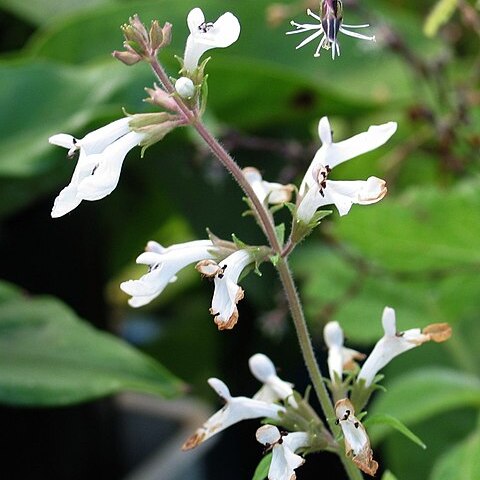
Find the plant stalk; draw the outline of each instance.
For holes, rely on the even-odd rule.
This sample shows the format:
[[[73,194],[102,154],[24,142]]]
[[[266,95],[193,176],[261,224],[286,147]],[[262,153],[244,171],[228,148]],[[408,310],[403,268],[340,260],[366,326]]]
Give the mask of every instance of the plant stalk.
[[[150,63],[153,70],[158,79],[168,93],[172,94],[181,112],[206,143],[212,152],[235,179],[250,201],[256,217],[273,251],[279,255],[277,268],[287,299],[304,361],[314,388],[331,431],[337,437],[341,430],[335,423],[335,413],[316,359],[300,299],[286,258],[294,246],[289,244],[286,249],[282,249],[276,234],[273,218],[267,207],[261,202],[246,179],[240,167],[197,117],[175,92],[174,87],[156,57],[151,57]],[[360,480],[363,478],[357,467],[339,450],[339,455],[350,480]]]

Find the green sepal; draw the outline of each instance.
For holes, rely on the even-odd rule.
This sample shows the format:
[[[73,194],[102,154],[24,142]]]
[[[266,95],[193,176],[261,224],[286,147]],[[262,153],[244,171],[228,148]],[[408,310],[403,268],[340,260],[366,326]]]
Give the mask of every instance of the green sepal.
[[[199,116],[201,117],[204,113],[206,109],[208,96],[208,73],[204,78],[199,88],[200,90],[200,101]]]
[[[368,387],[365,386],[365,380],[361,379],[354,383],[351,388],[351,394],[350,399],[354,407],[356,412],[361,412],[375,390],[381,390],[385,391],[384,387],[377,383],[385,377],[379,373],[375,378],[371,385]]]
[[[249,247],[250,246],[238,238],[235,234],[231,234],[233,242],[238,249],[245,249]]]
[[[281,254],[277,253],[273,255],[271,255],[270,254],[269,259],[275,268],[277,266],[278,262],[280,259],[280,255]]]
[[[275,226],[275,228],[276,236],[280,245],[282,246],[284,245],[285,231],[285,224],[283,223],[280,224]]]

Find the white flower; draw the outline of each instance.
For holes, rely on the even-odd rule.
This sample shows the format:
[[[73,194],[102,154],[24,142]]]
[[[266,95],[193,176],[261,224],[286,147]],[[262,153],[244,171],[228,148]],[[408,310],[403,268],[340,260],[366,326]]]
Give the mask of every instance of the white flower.
[[[346,140],[337,143],[333,142],[330,124],[327,117],[323,117],[319,122],[318,130],[322,146],[317,152],[308,169],[302,181],[299,191],[300,202],[297,211],[297,218],[308,224],[319,207],[331,204],[336,206],[341,216],[347,214],[353,204],[369,204],[377,202],[385,196],[387,189],[384,181],[376,177],[370,177],[365,181],[334,181],[328,179],[331,170],[340,164],[357,156],[383,145],[393,134],[396,130],[398,124],[391,122],[377,126],[371,126],[368,130]]]
[[[247,167],[242,170],[248,182],[252,187],[255,193],[261,202],[265,204],[267,202],[270,204],[282,204],[290,201],[294,187],[293,185],[285,185],[278,183],[274,183],[263,180],[259,171],[253,167]]]
[[[192,263],[197,262],[202,259],[210,259],[214,257],[217,249],[210,240],[199,240],[175,245],[165,248],[155,242],[148,242],[146,251],[139,256],[136,261],[140,264],[144,264],[149,266],[149,271],[138,280],[130,280],[122,283],[120,287],[124,292],[132,296],[128,303],[133,307],[140,307],[147,304],[157,297],[170,282],[175,281],[177,272]]]
[[[332,321],[326,324],[324,328],[324,339],[328,349],[328,361],[329,375],[332,382],[335,383],[342,380],[343,373],[344,369],[352,369],[356,360],[364,359],[365,355],[355,350],[344,347],[344,337],[343,332],[338,322]]]
[[[218,265],[213,264],[213,262],[209,262],[209,273],[203,264],[197,268],[200,272],[207,276],[214,276],[214,285],[215,287],[210,312],[214,317],[214,321],[219,330],[232,329],[237,322],[238,318],[238,314],[237,303],[243,298],[244,294],[243,290],[237,283],[240,275],[247,265],[253,262],[254,258],[251,252],[245,249],[241,249],[236,251],[227,257]]]
[[[272,449],[272,458],[268,474],[268,480],[293,480],[296,478],[295,469],[299,467],[305,462],[304,458],[296,454],[296,450],[309,446],[309,438],[307,432],[296,432],[281,434],[276,426],[268,425],[264,425],[257,430],[256,435],[257,441],[267,447]]]
[[[368,36],[347,30],[347,28],[353,29],[369,27],[369,24],[357,25],[346,25],[342,23],[343,19],[342,14],[342,3],[338,0],[323,0],[321,7],[321,16],[317,15],[307,8],[307,14],[319,22],[314,24],[302,24],[292,21],[289,23],[297,29],[287,32],[287,35],[308,32],[313,32],[295,48],[298,49],[310,42],[321,36],[319,44],[314,54],[315,57],[319,57],[321,48],[328,49],[332,48],[332,60],[336,55],[340,56],[340,49],[337,36],[339,32],[349,36],[365,40],[375,41],[375,36]]]
[[[210,385],[225,402],[224,407],[207,420],[184,444],[182,449],[187,450],[195,447],[215,434],[229,427],[234,424],[244,420],[258,418],[266,418],[279,419],[279,412],[285,412],[284,407],[275,404],[253,399],[246,397],[232,397],[228,388],[222,381],[216,378],[210,378],[208,381]]]
[[[200,57],[208,50],[214,48],[224,48],[229,46],[235,42],[238,38],[240,33],[240,24],[237,18],[231,13],[227,12],[218,18],[216,22],[205,22],[204,14],[200,8],[195,8],[189,12],[187,19],[187,24],[190,31],[190,35],[187,39],[184,57],[184,66],[187,71],[191,72],[197,67]]]
[[[251,372],[258,380],[264,384],[262,388],[254,395],[253,399],[262,400],[268,402],[275,402],[279,400],[286,400],[293,406],[297,406],[293,396],[292,384],[283,380],[278,377],[274,364],[266,355],[258,353],[249,358],[249,365]]]
[[[78,140],[67,134],[57,134],[49,138],[49,143],[69,149],[69,157],[79,150],[79,157],[70,184],[62,190],[55,200],[51,214],[54,218],[62,216],[76,208],[84,200],[98,200],[110,194],[115,188],[118,182],[124,159],[128,152],[142,141],[145,135],[131,131],[129,125],[130,118],[122,118],[88,134],[83,138]]]
[[[451,335],[451,327],[446,323],[439,323],[429,325],[422,330],[419,328],[410,329],[403,332],[397,332],[396,325],[395,310],[389,307],[385,307],[382,318],[382,323],[384,331],[384,336],[379,340],[363,365],[358,377],[357,381],[364,380],[366,388],[371,385],[377,373],[394,358],[402,353],[431,340],[435,342],[442,342],[447,340]]]
[[[359,468],[366,473],[372,476],[374,476],[379,464],[373,458],[373,454],[368,436],[365,428],[355,416],[353,406],[349,400],[346,398],[338,401],[335,406],[335,411],[337,419],[336,423],[340,425],[344,436],[345,446],[346,453]]]

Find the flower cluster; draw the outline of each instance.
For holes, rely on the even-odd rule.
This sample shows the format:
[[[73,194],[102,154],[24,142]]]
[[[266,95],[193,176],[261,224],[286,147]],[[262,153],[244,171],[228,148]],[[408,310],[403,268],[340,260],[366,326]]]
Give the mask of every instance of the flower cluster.
[[[237,303],[242,299],[244,294],[243,290],[238,284],[238,280],[243,271],[251,264],[262,261],[265,253],[263,249],[254,247],[242,248],[237,248],[234,243],[222,241],[213,236],[211,240],[200,240],[177,244],[165,248],[153,241],[148,242],[145,251],[137,257],[137,263],[148,266],[148,271],[140,279],[125,281],[120,286],[123,291],[132,297],[129,301],[130,305],[135,308],[143,306],[149,303],[159,295],[169,283],[176,281],[176,274],[188,265],[195,263],[198,271],[205,277],[213,279],[214,285],[214,292],[210,311],[219,330],[230,329],[234,327],[238,319]]]
[[[293,390],[293,385],[278,377],[275,367],[269,358],[262,354],[256,354],[249,359],[250,372],[264,385],[253,397],[233,397],[225,384],[217,378],[210,378],[208,382],[226,404],[210,418],[184,443],[183,449],[188,450],[197,446],[215,434],[243,420],[259,418],[266,424],[257,430],[256,438],[272,455],[268,476],[268,480],[290,480],[295,477],[295,470],[305,462],[303,454],[327,449],[334,450],[340,448],[339,443],[331,436],[306,400]],[[412,329],[401,333],[396,330],[395,313],[392,308],[386,306],[382,319],[385,335],[379,340],[359,372],[354,360],[363,360],[365,355],[343,346],[343,332],[338,322],[329,322],[324,328],[324,336],[328,349],[328,366],[331,383],[330,388],[334,397],[336,422],[342,432],[346,455],[365,473],[374,476],[379,465],[374,458],[367,431],[355,412],[361,412],[371,391],[375,376],[390,360],[401,353],[428,341],[443,342],[451,336],[451,330],[448,324],[432,324],[422,330]],[[349,399],[345,393],[350,389],[344,383],[343,376],[346,369],[352,371],[356,369],[356,374],[351,373],[347,381],[352,382],[353,395]],[[354,389],[362,389],[369,394],[361,405]],[[340,391],[342,396],[336,398]]]
[[[183,450],[188,450],[197,446],[215,434],[243,420],[260,418],[275,425],[267,424],[259,428],[256,433],[257,441],[273,452],[268,475],[269,480],[289,480],[295,477],[295,469],[304,463],[303,457],[295,453],[307,449],[325,448],[328,442],[334,442],[319,419],[312,419],[311,410],[304,407],[304,400],[294,393],[292,385],[278,377],[273,363],[268,357],[262,354],[254,354],[249,361],[250,372],[263,384],[260,390],[251,398],[242,396],[238,397],[232,397],[228,388],[223,382],[215,378],[211,378],[207,381],[225,403],[223,407],[206,421],[183,445]],[[306,430],[289,432],[279,430],[276,425],[287,426],[295,424]]]
[[[139,145],[145,148],[159,141],[174,128],[188,124],[190,120],[181,110],[170,92],[166,91],[164,86],[155,85],[155,89],[147,89],[150,95],[149,102],[167,110],[161,113],[134,115],[117,120],[101,128],[91,132],[81,139],[63,133],[54,135],[49,138],[50,143],[68,149],[68,156],[72,157],[79,151],[77,164],[69,185],[62,190],[55,200],[51,215],[55,218],[65,215],[74,209],[84,200],[99,200],[110,194],[117,186],[125,157],[132,148]],[[237,18],[229,12],[225,13],[215,22],[206,22],[202,10],[195,7],[188,15],[187,22],[190,32],[186,44],[182,72],[184,76],[178,79],[175,84],[178,96],[184,99],[196,101],[197,88],[189,76],[194,78],[201,57],[208,49],[228,47],[238,39],[240,32],[240,25]],[[130,18],[130,23],[121,27],[125,37],[124,45],[126,50],[122,52],[114,51],[113,56],[128,65],[133,65],[143,59],[155,58],[159,50],[170,44],[171,26],[168,22],[162,27],[154,20],[148,32],[137,15]]]

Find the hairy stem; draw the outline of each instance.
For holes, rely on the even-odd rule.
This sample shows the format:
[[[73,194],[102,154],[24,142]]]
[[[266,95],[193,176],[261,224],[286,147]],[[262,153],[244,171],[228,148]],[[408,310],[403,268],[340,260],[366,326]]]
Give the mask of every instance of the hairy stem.
[[[288,302],[304,361],[307,368],[314,388],[329,426],[334,435],[338,436],[340,429],[335,423],[335,413],[317,362],[303,311],[302,305],[286,258],[295,245],[288,243],[284,251],[277,237],[273,219],[268,209],[259,199],[246,179],[240,167],[197,117],[175,92],[174,87],[156,57],[152,57],[149,62],[155,74],[168,93],[172,94],[180,110],[188,121],[196,130],[209,147],[212,152],[235,179],[248,198],[258,222],[266,236],[273,251],[279,255],[277,267]],[[354,465],[340,450],[338,452],[350,480],[359,480],[363,478],[360,472]]]

